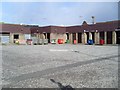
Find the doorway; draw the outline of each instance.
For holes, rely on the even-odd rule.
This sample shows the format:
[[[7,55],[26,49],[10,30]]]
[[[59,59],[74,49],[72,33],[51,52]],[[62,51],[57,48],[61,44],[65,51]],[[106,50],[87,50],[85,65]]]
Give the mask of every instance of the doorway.
[[[73,33],[72,35],[73,39],[73,44],[75,39],[76,41],[76,33]]]
[[[110,31],[108,32],[107,33],[107,44],[112,44],[112,32]]]
[[[104,41],[104,32],[100,32],[100,39],[103,39]]]
[[[90,32],[92,33],[92,38],[94,44],[95,41],[95,33],[94,32]]]
[[[14,40],[14,44],[18,38],[19,40],[19,34],[14,34],[14,38],[13,36]]]
[[[66,33],[67,39],[68,41],[69,39],[69,33]]]
[[[116,31],[117,38],[115,39],[117,39],[116,43],[119,44],[120,44],[120,31]]]
[[[82,43],[82,33],[78,33],[78,43]]]
[[[14,39],[19,39],[19,34],[15,34],[14,37]]]
[[[87,43],[89,39],[89,32],[86,32],[87,38]]]
[[[49,42],[50,44],[50,33],[47,33],[48,44]]]

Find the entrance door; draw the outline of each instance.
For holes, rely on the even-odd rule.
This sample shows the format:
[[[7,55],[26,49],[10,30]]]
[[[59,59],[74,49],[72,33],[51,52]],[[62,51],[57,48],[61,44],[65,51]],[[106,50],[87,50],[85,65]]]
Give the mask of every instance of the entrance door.
[[[14,42],[15,44],[15,40],[19,39],[19,34],[15,34],[14,37]]]
[[[50,33],[47,33],[48,44],[49,42],[50,44]]]
[[[69,33],[66,33],[67,37],[67,40],[69,40]]]
[[[73,33],[73,44],[75,39],[76,41],[76,33]]]
[[[0,38],[1,38],[0,42],[3,43],[9,43],[10,40],[10,36],[8,35],[1,35]]]
[[[19,34],[15,34],[14,37],[14,39],[19,39]]]
[[[116,31],[117,37],[117,42],[115,43],[120,44],[120,31]]]
[[[95,41],[95,33],[94,32],[90,32],[92,33],[92,38],[94,44]]]
[[[111,32],[107,32],[107,44],[112,44],[112,32],[110,31]]]
[[[100,32],[100,39],[103,39],[104,41],[104,32]]]
[[[89,39],[89,32],[86,32],[87,38],[87,43]]]
[[[78,43],[82,43],[82,39],[81,36],[82,38],[82,33],[78,33]]]

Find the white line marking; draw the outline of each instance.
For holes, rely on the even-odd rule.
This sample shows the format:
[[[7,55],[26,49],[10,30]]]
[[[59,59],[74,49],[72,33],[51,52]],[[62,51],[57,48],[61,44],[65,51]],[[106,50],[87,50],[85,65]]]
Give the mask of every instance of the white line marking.
[[[64,49],[50,49],[48,50],[52,52],[59,51],[64,51],[65,52],[70,50]]]

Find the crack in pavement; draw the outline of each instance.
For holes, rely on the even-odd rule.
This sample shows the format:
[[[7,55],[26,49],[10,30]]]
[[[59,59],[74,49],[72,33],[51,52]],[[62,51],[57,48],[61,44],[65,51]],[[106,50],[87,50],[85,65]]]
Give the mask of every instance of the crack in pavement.
[[[97,59],[89,60],[81,62],[77,62],[72,64],[68,64],[66,65],[53,68],[46,69],[44,70],[31,73],[23,74],[19,76],[14,77],[6,79],[2,79],[11,83],[8,84],[4,86],[6,87],[7,86],[8,87],[15,84],[16,83],[20,81],[26,80],[32,78],[42,77],[42,76],[57,72],[63,71],[67,69],[67,70],[72,68],[84,65],[93,63],[106,60],[107,59],[118,57],[120,57],[120,55],[114,55],[112,56],[99,58]]]
[[[99,56],[92,55],[85,53],[75,50],[71,51],[76,53],[80,54],[78,53],[89,56],[97,57]]]

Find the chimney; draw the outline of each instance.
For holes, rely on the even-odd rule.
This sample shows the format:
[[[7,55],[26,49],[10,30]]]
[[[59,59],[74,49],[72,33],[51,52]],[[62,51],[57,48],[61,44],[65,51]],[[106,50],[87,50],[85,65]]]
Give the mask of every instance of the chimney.
[[[95,24],[95,18],[96,17],[92,16],[92,24]]]

